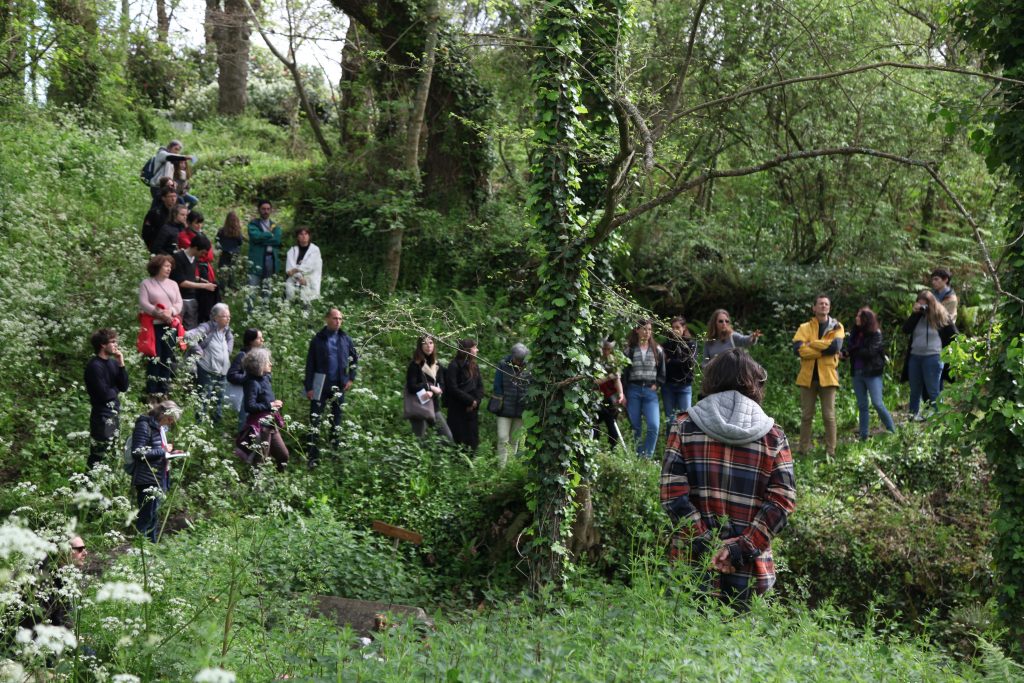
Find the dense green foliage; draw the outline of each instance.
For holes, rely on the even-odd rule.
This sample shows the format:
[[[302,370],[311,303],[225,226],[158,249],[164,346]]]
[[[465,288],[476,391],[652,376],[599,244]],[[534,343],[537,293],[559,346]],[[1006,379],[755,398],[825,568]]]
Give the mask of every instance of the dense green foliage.
[[[1007,295],[1000,301],[1003,318],[994,353],[989,353],[988,380],[981,391],[970,397],[975,408],[973,431],[985,448],[993,467],[994,484],[999,497],[999,506],[995,521],[996,537],[993,553],[1001,584],[999,596],[1004,622],[1017,640],[1018,652],[1024,652],[1024,627],[1019,618],[1024,606],[1024,567],[1021,562],[1024,545],[1024,452],[1021,448],[1021,432],[1024,427],[1024,412],[1021,408],[1024,397],[1024,325],[1020,314],[1024,293],[1024,250],[1018,237],[1024,222],[1024,122],[1024,84],[1024,9],[1017,3],[1011,7],[989,0],[964,2],[960,22],[975,47],[986,51],[991,59],[1002,67],[1005,75],[1018,81],[1001,86],[1002,106],[993,116],[994,126],[987,159],[993,169],[1006,167],[1017,195],[1006,225],[1007,247],[1003,256],[1005,267],[1001,283]]]
[[[303,71],[317,111],[342,152],[325,165],[306,129],[286,73],[255,49],[249,79],[250,117],[214,118],[214,59],[205,47],[181,51],[115,23],[112,7],[55,2],[0,12],[0,160],[0,482],[0,655],[78,681],[124,672],[146,680],[190,680],[202,667],[225,666],[242,680],[577,679],[792,679],[1004,680],[1023,673],[999,649],[1020,636],[1022,531],[1020,430],[1024,352],[1019,301],[1002,296],[983,275],[979,239],[1011,245],[1000,263],[1003,289],[1024,299],[1019,198],[1022,132],[1019,90],[930,66],[978,73],[981,59],[946,25],[945,9],[927,0],[887,9],[842,2],[628,2],[470,3],[448,8],[422,152],[425,192],[399,165],[424,24],[422,2],[341,0],[366,43],[348,57],[339,101],[312,70]],[[752,352],[769,372],[765,409],[794,437],[800,416],[789,339],[817,291],[832,292],[835,315],[846,323],[864,302],[880,312],[889,353],[884,397],[900,423],[907,392],[895,381],[906,340],[896,331],[925,275],[937,263],[953,268],[965,337],[946,352],[955,369],[938,419],[854,444],[857,411],[844,377],[837,407],[842,442],[834,462],[815,452],[797,461],[798,511],[776,544],[780,595],[742,615],[702,598],[692,569],[662,564],[668,526],[658,503],[658,465],[589,439],[594,349],[605,334],[622,340],[638,316],[687,314],[699,334],[707,312],[724,305],[742,329],[767,333]],[[177,467],[163,508],[164,542],[152,547],[133,538],[131,489],[117,465],[85,474],[88,405],[80,380],[90,330],[111,324],[132,348],[137,286],[145,270],[137,229],[149,197],[136,179],[140,163],[177,132],[149,104],[196,123],[185,148],[199,157],[193,185],[212,234],[230,209],[247,216],[256,197],[272,198],[286,228],[309,223],[326,258],[324,299],[340,306],[361,353],[360,377],[348,399],[342,439],[315,472],[306,472],[302,358],[323,311],[287,305],[279,294],[248,311],[242,291],[229,292],[236,330],[260,326],[272,351],[293,462],[284,475],[252,470],[233,458],[227,430],[194,424],[195,399],[174,388],[187,409],[174,440],[194,455]],[[494,418],[481,415],[482,449],[475,460],[434,439],[415,440],[401,416],[401,382],[416,336],[437,333],[444,360],[460,336],[478,337],[486,381],[512,342],[528,341],[535,381],[526,456],[501,470],[489,444]],[[78,637],[90,649],[48,658],[18,637],[17,622],[53,589],[53,574],[79,585],[76,569],[56,569],[14,542],[65,542],[72,528],[86,537],[94,561],[81,596],[72,588]],[[423,605],[436,617],[436,632],[402,624],[365,644],[314,611],[315,596],[324,594]],[[992,0],[965,3],[959,28],[1010,77],[1020,76],[1021,11]],[[796,160],[789,156],[846,146],[929,159],[980,223],[976,234],[926,173],[860,152]],[[406,257],[397,295],[381,298],[385,237],[403,229]],[[121,433],[140,412],[143,359],[131,350]],[[424,545],[392,545],[368,530],[375,519],[422,532]],[[53,48],[25,73],[9,72],[8,53],[54,39]],[[570,531],[575,510],[593,505],[593,538],[577,547]],[[148,599],[109,598],[112,581],[138,585]]]

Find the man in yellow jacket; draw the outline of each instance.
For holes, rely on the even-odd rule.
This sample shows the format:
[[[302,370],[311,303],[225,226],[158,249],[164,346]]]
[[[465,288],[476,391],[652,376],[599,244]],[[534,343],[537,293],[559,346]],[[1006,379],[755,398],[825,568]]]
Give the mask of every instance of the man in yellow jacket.
[[[800,360],[800,369],[796,383],[800,387],[801,403],[801,423],[799,453],[805,454],[810,450],[813,420],[817,403],[820,399],[825,432],[826,451],[829,458],[834,457],[837,437],[836,432],[835,397],[839,383],[837,370],[840,358],[840,352],[845,334],[842,324],[829,316],[831,306],[830,297],[820,293],[815,299],[812,309],[814,316],[799,327],[793,338],[793,348]]]

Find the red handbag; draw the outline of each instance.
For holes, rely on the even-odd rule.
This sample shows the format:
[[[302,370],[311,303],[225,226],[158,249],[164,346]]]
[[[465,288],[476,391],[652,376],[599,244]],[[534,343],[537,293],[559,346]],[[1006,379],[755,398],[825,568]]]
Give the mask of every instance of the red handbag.
[[[140,327],[137,338],[136,343],[137,350],[143,355],[151,358],[156,356],[156,341],[153,323],[153,316],[145,313],[139,313],[139,319]]]

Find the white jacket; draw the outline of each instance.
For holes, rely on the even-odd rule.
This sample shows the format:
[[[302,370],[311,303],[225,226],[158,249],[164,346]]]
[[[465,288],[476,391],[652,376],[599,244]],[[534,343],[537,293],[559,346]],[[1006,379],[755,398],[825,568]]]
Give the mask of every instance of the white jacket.
[[[285,273],[297,268],[299,272],[287,278],[285,285],[286,297],[291,299],[298,295],[302,301],[308,302],[320,297],[322,266],[322,261],[319,248],[311,242],[301,264],[298,262],[299,246],[293,246],[287,251]],[[301,285],[299,281],[300,276],[305,280],[305,286]]]

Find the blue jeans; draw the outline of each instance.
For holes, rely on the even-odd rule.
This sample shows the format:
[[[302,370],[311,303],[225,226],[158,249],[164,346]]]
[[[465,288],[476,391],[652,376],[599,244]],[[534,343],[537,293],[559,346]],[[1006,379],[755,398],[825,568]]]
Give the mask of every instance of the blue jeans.
[[[692,395],[692,384],[682,385],[667,383],[662,386],[662,397],[667,421],[671,422],[674,418],[677,412],[686,411],[690,408]]]
[[[853,387],[856,397],[859,415],[859,435],[861,440],[867,439],[870,421],[869,398],[885,428],[890,432],[895,432],[895,426],[892,418],[883,401],[883,385],[882,376],[866,376],[855,370],[853,374]]]
[[[922,394],[922,390],[926,389],[930,398],[930,402],[934,405],[939,396],[941,388],[941,377],[943,365],[939,354],[923,356],[910,355],[908,366],[910,388],[909,411],[913,416],[919,413]]]
[[[658,392],[648,386],[643,386],[630,383],[625,386],[625,392],[627,400],[627,412],[632,427],[638,455],[649,458],[653,456],[656,447],[660,426],[660,416]],[[648,424],[645,439],[641,442],[642,427],[641,418]]]

